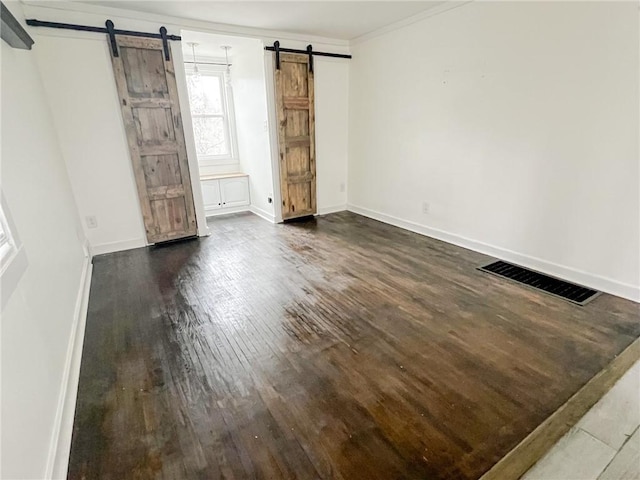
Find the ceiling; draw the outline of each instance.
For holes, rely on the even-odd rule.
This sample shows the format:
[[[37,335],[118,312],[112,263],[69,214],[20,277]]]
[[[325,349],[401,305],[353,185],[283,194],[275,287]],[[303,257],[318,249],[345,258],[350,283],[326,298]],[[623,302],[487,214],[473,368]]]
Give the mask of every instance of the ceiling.
[[[444,1],[306,1],[207,1],[179,0],[167,1],[123,0],[86,0],[82,2],[141,12],[240,26],[327,37],[337,39],[350,40],[443,3]]]
[[[185,31],[181,31],[182,41],[182,49],[185,60],[193,60],[192,51],[191,47],[188,43],[193,42],[197,44],[195,50],[196,58],[215,59],[222,60],[225,56],[225,51],[220,47],[225,46],[233,47],[228,52],[229,59],[233,58],[235,52],[242,48],[256,48],[260,50],[263,48],[261,40],[232,36],[209,34],[201,32]]]

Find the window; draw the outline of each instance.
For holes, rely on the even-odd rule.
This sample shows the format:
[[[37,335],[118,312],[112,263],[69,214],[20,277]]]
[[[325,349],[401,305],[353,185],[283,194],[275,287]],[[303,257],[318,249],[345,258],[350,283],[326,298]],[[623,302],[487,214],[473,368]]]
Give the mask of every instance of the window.
[[[0,274],[2,281],[2,288],[0,292],[0,308],[3,310],[8,301],[18,284],[28,265],[25,249],[22,247],[13,225],[7,205],[2,194],[0,192]]]
[[[237,163],[235,152],[235,135],[233,117],[231,93],[224,76],[224,70],[211,65],[198,65],[199,73],[195,72],[191,66],[186,67],[188,91],[196,149],[199,163],[205,165],[216,165]]]

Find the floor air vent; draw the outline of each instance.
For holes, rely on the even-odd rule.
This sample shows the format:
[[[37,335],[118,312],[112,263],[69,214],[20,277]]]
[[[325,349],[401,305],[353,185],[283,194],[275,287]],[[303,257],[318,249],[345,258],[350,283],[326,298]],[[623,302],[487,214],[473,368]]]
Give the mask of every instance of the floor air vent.
[[[584,305],[601,293],[600,292],[568,282],[512,264],[502,261],[496,261],[478,269],[543,291],[547,293],[564,299],[579,305]]]

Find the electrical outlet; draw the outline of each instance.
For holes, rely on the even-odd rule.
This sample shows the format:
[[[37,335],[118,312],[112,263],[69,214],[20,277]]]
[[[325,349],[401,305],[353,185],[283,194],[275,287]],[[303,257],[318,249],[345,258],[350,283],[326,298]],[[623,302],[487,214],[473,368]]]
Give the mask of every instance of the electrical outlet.
[[[344,182],[343,182],[341,183],[340,184],[340,192],[345,192],[346,188],[346,186]]]
[[[425,214],[429,214],[430,212],[430,204],[427,202],[423,202],[422,205],[422,213]]]
[[[88,228],[92,229],[97,228],[98,224],[97,223],[97,218],[94,216],[87,216],[85,217],[86,223]]]

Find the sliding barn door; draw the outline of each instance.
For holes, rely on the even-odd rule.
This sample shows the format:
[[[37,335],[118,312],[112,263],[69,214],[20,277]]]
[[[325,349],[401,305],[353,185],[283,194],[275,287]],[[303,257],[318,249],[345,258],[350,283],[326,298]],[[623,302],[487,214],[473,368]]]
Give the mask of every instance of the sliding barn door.
[[[165,60],[162,40],[122,36],[116,36],[119,57],[111,55],[127,138],[148,242],[155,243],[193,236],[197,233],[195,212],[173,62]]]
[[[283,220],[316,214],[316,177],[315,152],[314,83],[313,74],[309,68],[309,59],[308,55],[280,53],[280,69],[275,71],[276,105],[278,117],[280,168],[280,177]]]

